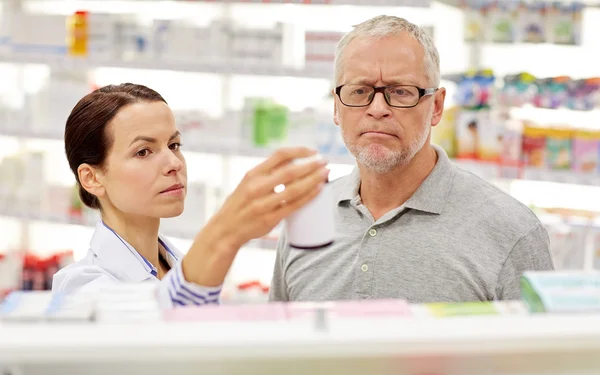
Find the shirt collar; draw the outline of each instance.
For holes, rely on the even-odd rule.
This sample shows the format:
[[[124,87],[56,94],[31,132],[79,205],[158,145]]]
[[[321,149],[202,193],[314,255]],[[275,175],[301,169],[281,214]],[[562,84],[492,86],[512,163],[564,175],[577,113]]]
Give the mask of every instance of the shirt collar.
[[[155,267],[139,253],[128,243],[109,227],[100,220],[96,225],[95,230],[90,243],[90,247],[100,265],[122,280],[127,280],[133,282],[139,282],[156,277],[157,271]],[[167,251],[166,258],[172,268],[181,258],[181,255],[171,243],[165,238],[159,235],[159,241]]]
[[[443,149],[436,145],[432,145],[438,155],[438,159],[435,166],[428,176],[405,204],[404,207],[422,211],[437,214],[441,213],[445,204],[452,185],[455,167]],[[360,175],[359,167],[355,167],[349,176],[341,190],[338,199],[338,203],[345,201],[359,201]]]

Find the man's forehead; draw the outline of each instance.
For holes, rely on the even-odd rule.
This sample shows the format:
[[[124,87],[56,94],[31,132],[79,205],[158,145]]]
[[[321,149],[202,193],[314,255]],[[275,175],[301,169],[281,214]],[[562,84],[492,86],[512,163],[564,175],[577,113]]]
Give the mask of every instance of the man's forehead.
[[[380,82],[387,84],[417,84],[421,79],[426,78],[426,72],[424,68],[424,64],[414,63],[408,63],[405,61],[395,61],[372,62],[364,60],[351,59],[343,66],[342,75],[342,83],[373,84]]]

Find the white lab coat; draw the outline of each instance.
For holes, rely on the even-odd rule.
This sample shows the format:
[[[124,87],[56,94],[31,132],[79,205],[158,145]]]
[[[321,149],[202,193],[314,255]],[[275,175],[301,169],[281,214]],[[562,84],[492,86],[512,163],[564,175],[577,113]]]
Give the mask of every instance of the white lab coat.
[[[157,284],[157,297],[161,306],[167,308],[175,305],[198,305],[210,303],[218,303],[221,287],[204,287],[187,282],[183,277],[180,260],[184,257],[167,239],[159,234],[159,240],[167,250],[165,258],[172,268],[161,281],[156,276],[156,269],[131,246],[100,220],[95,228],[87,255],[82,259],[62,269],[54,275],[52,287],[53,293],[70,294],[84,292],[97,292],[108,284],[113,283],[137,283],[148,282]]]

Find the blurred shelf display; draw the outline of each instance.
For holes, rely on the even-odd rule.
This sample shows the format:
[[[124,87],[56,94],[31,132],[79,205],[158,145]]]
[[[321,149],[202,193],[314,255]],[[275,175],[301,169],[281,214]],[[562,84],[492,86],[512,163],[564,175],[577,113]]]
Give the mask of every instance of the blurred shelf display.
[[[86,373],[130,374],[132,366],[145,373],[158,374],[167,370],[180,374],[194,374],[199,370],[232,374],[289,372],[303,374],[325,368],[328,374],[375,374],[526,375],[592,375],[600,366],[600,319],[597,298],[599,273],[565,272],[557,273],[540,272],[523,275],[522,300],[509,301],[411,304],[402,300],[299,302],[265,304],[254,298],[248,305],[239,300],[219,306],[205,306],[160,310],[155,301],[152,284],[115,284],[89,295],[63,296],[41,291],[10,293],[0,305],[0,369],[33,375],[53,373],[69,374]],[[238,289],[263,288],[259,281],[239,284]],[[576,294],[579,299],[564,298]]]
[[[490,69],[456,76],[457,88],[455,95],[455,106],[446,109],[441,123],[432,130],[432,140],[445,148],[449,155],[458,159],[482,161],[498,163],[501,167],[501,175],[530,180],[548,181],[589,185],[598,185],[600,172],[600,133],[597,128],[600,121],[600,82],[598,78],[574,80],[567,77],[537,78],[526,72],[498,79]]]
[[[518,301],[506,303],[408,305],[401,301],[362,302],[350,303],[228,306],[169,310],[164,315],[136,314],[134,309],[120,321],[114,314],[111,320],[94,324],[70,323],[63,320],[83,316],[89,312],[84,303],[72,304],[68,315],[54,315],[58,321],[15,324],[9,321],[0,323],[0,363],[7,368],[34,375],[58,372],[62,374],[94,373],[130,374],[132,366],[145,373],[157,374],[167,370],[179,374],[194,374],[200,368],[208,373],[225,371],[229,374],[278,373],[306,374],[327,368],[327,374],[368,374],[523,375],[587,375],[596,373],[600,363],[597,353],[600,348],[599,315],[527,314]],[[111,306],[103,305],[104,317],[124,306],[116,306],[114,297]],[[139,291],[133,302],[143,303],[148,292]],[[36,316],[37,311],[30,305],[29,314]],[[35,298],[43,301],[46,296],[40,295]]]
[[[540,43],[571,44],[576,45],[581,43],[582,11],[587,5],[583,2],[538,1],[534,2],[516,1],[478,0],[474,1],[464,0],[461,5],[465,13],[464,27],[465,31],[465,41],[471,42],[480,41],[499,43]]]
[[[285,4],[308,5],[354,5],[361,6],[365,5],[372,6],[392,6],[415,7],[427,7],[431,5],[431,0],[167,0],[169,1],[185,3],[212,3],[237,4],[241,3],[258,4]],[[92,0],[90,1],[103,2],[120,1],[122,0]],[[135,1],[149,1],[147,0],[132,0]]]
[[[503,375],[587,375],[600,373],[600,322],[597,285],[600,266],[600,205],[595,203],[600,182],[600,72],[593,66],[598,15],[594,1],[574,2],[521,2],[446,0],[459,8],[452,13],[428,0],[218,0],[156,1],[156,10],[202,2],[211,12],[190,12],[181,20],[166,11],[154,19],[140,17],[146,2],[127,1],[129,12],[86,10],[86,4],[103,2],[112,8],[114,0],[66,2],[83,8],[50,12],[0,12],[0,156],[0,219],[17,223],[2,229],[19,244],[0,246],[0,301],[9,296],[0,307],[0,373],[14,375],[172,373],[296,374]],[[440,49],[443,73],[490,66],[490,70],[474,70],[452,77],[443,74],[448,93],[443,121],[433,129],[432,142],[441,145],[460,167],[500,186],[532,208],[548,229],[552,255],[558,270],[572,270],[551,280],[529,275],[523,301],[481,303],[412,305],[402,301],[266,304],[279,230],[247,244],[237,257],[223,288],[222,307],[158,311],[150,289],[144,286],[122,286],[79,301],[35,291],[31,299],[9,291],[48,288],[48,274],[81,255],[98,215],[79,203],[62,148],[64,122],[76,101],[103,82],[138,81],[166,93],[182,135],[189,173],[186,210],[179,218],[162,221],[161,230],[183,251],[253,160],[262,160],[279,147],[298,144],[317,148],[343,174],[355,165],[331,116],[334,46],[356,20],[350,13],[360,6],[380,8],[403,17],[407,6],[425,14]],[[337,14],[328,23],[260,15],[260,9],[287,8],[289,12],[330,12],[335,5]],[[59,2],[27,0],[25,9],[59,8]],[[76,240],[58,231],[59,224],[66,224],[64,233],[84,232]],[[236,21],[229,5],[238,5],[237,17]],[[241,8],[257,10],[246,17]],[[559,58],[570,55],[569,65]],[[545,290],[539,284],[559,287]],[[36,246],[26,246],[29,237]]]
[[[534,8],[517,17],[498,1],[461,2],[473,8],[449,9],[427,0],[369,1],[177,1],[155,2],[158,17],[143,15],[135,9],[153,2],[123,2],[128,10],[100,11],[88,4],[101,2],[112,8],[111,0],[89,2],[24,1],[24,11],[0,13],[0,64],[0,74],[8,78],[0,83],[0,140],[12,145],[0,151],[0,176],[5,183],[0,188],[0,215],[21,220],[26,228],[31,221],[92,226],[98,217],[74,203],[71,176],[58,141],[54,151],[25,151],[46,140],[60,141],[65,120],[76,101],[98,85],[125,80],[139,81],[166,93],[183,136],[191,174],[187,206],[195,208],[175,220],[163,220],[163,232],[171,237],[190,240],[252,162],[240,159],[264,159],[280,146],[305,145],[317,148],[343,176],[355,163],[332,119],[332,91],[334,48],[345,30],[349,30],[361,9],[392,5],[384,11],[413,19],[411,8],[427,16],[413,22],[440,28],[432,30],[442,58],[442,72],[463,70],[461,56],[475,46],[473,57],[463,63],[477,65],[484,62],[501,72],[511,70],[515,59],[524,66],[500,76],[492,70],[467,72],[452,82],[442,82],[448,88],[447,107],[442,122],[433,129],[433,142],[443,147],[459,166],[514,193],[513,182],[555,182],[593,187],[600,186],[600,140],[595,131],[599,123],[600,81],[578,63],[593,60],[580,58],[590,51],[589,35],[595,35],[594,20],[598,13],[574,3],[564,14],[548,12],[547,41],[528,52],[535,57],[554,47],[559,55],[576,51],[573,65],[556,64],[557,59],[521,57],[520,46],[537,32],[521,33],[540,19]],[[534,199],[525,204],[535,208],[547,225],[559,269],[596,268],[596,225],[595,218],[586,220],[541,212],[552,207],[559,209],[571,206],[546,204],[539,207]],[[469,27],[470,17],[484,16],[486,32],[474,43],[462,40],[474,35],[451,29]],[[332,7],[349,18],[314,22],[289,16],[312,11],[330,14]],[[276,230],[268,238],[250,243],[251,247],[274,249],[277,235]],[[520,190],[519,198],[549,194],[533,188]],[[281,19],[267,12],[276,8],[291,12]],[[249,288],[261,299],[266,276],[260,285]],[[476,54],[493,51],[499,60],[486,60]],[[189,11],[192,2],[194,7],[216,8],[201,14]],[[190,12],[176,18],[171,11],[178,6]],[[253,274],[238,280],[243,289]],[[558,24],[564,24],[565,35],[559,33]],[[197,177],[201,174],[209,176],[210,182]],[[24,164],[25,175],[17,173]]]
[[[59,56],[20,57],[12,55],[0,55],[0,63],[33,64],[42,64],[54,69],[67,70],[86,70],[103,67],[108,68],[121,68],[155,70],[166,70],[186,72],[249,75],[280,76],[307,78],[332,79],[333,69],[319,69],[286,67],[274,64],[257,63],[253,64],[247,62],[233,63],[228,61],[214,62],[206,62],[198,61],[186,63],[182,62],[136,61],[96,60],[89,58],[78,58]]]
[[[24,212],[22,203],[16,202],[17,209],[11,210],[5,209],[0,209],[0,217],[4,217],[22,220],[45,222],[59,224],[86,226],[91,228],[95,226],[96,222],[99,219],[96,214],[91,217],[72,216],[56,214],[55,215],[47,214],[42,214],[38,211]],[[197,233],[201,228],[200,226],[194,230],[184,230],[178,229],[178,225],[169,225],[168,228],[161,228],[161,233],[169,237],[190,240],[194,238]],[[264,237],[264,238],[252,240],[245,246],[249,246],[261,249],[275,249],[277,245],[278,237]]]
[[[566,169],[554,169],[541,165],[530,165],[517,161],[510,163],[503,160],[498,161],[478,160],[474,158],[458,158],[453,161],[460,167],[485,179],[491,180],[496,179],[513,179],[551,182],[581,185],[600,186],[600,172],[593,169],[572,170]],[[223,137],[215,137],[209,142],[204,141],[195,142],[186,135],[184,129],[183,133],[186,143],[184,152],[211,154],[221,156],[257,158],[266,158],[276,149],[272,147],[259,147],[248,144],[239,139]],[[0,130],[0,136],[28,139],[40,138],[41,139],[62,141],[62,135],[54,132],[45,132],[31,131],[23,127]],[[355,165],[355,158],[346,150],[337,154],[331,154],[326,152],[325,148],[321,147],[322,154],[332,164],[346,165],[351,166]],[[600,137],[593,149],[599,149],[598,153],[592,152],[593,156],[600,158]],[[438,144],[445,145],[442,139]],[[194,137],[202,139],[204,137]]]

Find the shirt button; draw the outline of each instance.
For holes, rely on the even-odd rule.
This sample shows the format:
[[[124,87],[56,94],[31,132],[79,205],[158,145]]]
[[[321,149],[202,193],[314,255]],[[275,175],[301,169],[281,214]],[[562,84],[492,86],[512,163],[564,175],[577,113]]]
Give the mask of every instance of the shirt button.
[[[370,229],[369,231],[369,235],[372,237],[376,236],[377,232],[377,230],[375,229]]]
[[[368,266],[367,264],[363,264],[361,267],[361,269],[363,272],[367,272],[368,270]]]

